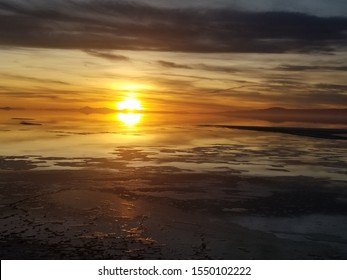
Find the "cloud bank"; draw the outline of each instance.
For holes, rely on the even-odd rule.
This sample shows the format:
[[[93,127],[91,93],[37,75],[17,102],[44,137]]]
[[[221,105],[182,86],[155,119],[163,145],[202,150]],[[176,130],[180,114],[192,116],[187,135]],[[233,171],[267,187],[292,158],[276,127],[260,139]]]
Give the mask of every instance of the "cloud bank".
[[[324,17],[294,12],[262,11],[258,12],[229,8],[221,9],[212,7],[206,8],[193,7],[185,8],[156,6],[124,1],[91,0],[87,1],[43,1],[39,0],[19,1],[0,0],[0,44],[6,46],[17,46],[47,48],[78,49],[131,50],[154,50],[178,52],[217,52],[270,53],[334,51],[346,46],[347,40],[347,17]],[[94,51],[94,55],[107,56]]]

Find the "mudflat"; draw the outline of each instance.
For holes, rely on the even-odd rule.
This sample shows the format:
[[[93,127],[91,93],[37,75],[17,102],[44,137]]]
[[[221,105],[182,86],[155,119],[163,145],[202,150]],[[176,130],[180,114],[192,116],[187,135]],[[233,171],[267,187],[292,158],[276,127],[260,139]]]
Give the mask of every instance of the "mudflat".
[[[118,172],[109,172],[92,170],[32,171],[1,172],[0,187],[1,211],[0,224],[1,259],[347,259],[347,192],[345,182],[319,180],[308,177],[258,177],[230,174],[223,172],[193,174],[181,172],[169,172],[160,167],[149,172],[144,167]]]

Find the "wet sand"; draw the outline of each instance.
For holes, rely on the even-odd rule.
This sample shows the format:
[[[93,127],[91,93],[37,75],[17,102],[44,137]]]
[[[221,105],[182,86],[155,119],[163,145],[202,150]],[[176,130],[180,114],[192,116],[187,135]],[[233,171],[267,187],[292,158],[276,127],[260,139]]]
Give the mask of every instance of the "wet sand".
[[[114,172],[91,169],[77,170],[63,170],[1,171],[0,182],[0,229],[1,259],[347,259],[347,249],[347,195],[346,182],[303,177],[261,177],[221,172],[191,173],[169,171],[162,167],[153,168],[149,173],[148,168],[139,167]]]

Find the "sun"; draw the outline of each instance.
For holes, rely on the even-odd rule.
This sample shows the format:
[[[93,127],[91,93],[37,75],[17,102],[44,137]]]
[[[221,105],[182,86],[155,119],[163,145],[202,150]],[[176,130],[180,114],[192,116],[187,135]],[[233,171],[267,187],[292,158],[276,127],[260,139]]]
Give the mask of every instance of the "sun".
[[[142,105],[140,101],[134,98],[130,97],[129,97],[122,101],[117,103],[117,109],[123,111],[123,110],[130,111],[136,111],[143,110],[143,109]]]

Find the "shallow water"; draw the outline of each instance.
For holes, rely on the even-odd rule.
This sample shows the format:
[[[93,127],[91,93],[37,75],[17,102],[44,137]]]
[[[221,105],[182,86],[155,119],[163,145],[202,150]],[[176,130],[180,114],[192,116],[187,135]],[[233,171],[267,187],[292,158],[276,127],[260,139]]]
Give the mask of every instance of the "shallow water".
[[[229,120],[222,117],[210,115],[187,115],[184,119],[179,115],[149,114],[141,117],[138,123],[129,125],[117,119],[117,114],[99,115],[94,114],[86,115],[76,112],[68,114],[64,112],[35,112],[18,111],[2,113],[0,145],[0,168],[4,170],[41,170],[95,168],[116,170],[143,167],[164,168],[173,167],[176,171],[193,172],[229,172],[239,174],[262,176],[307,176],[347,181],[347,141],[326,139],[320,139],[260,131],[249,131],[201,125],[240,123],[245,124],[247,120]],[[31,124],[23,124],[24,119]],[[265,125],[261,121],[256,125]],[[288,123],[289,127],[294,123]]]

